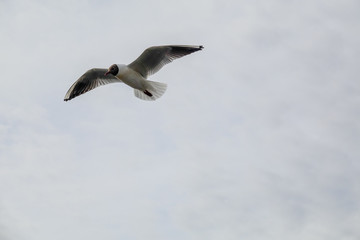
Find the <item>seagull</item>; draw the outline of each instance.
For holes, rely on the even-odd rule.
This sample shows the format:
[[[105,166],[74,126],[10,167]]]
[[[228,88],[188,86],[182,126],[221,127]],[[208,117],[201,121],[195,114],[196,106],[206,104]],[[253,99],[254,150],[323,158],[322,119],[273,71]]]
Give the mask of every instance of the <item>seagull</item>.
[[[148,48],[134,61],[128,65],[122,64],[113,64],[108,69],[100,68],[94,68],[87,71],[70,87],[65,96],[64,101],[70,100],[95,88],[109,83],[122,82],[134,89],[134,96],[143,100],[153,101],[161,97],[167,89],[167,85],[163,83],[146,80],[149,76],[156,73],[165,65],[176,59],[203,49],[203,46],[181,45],[169,45],[165,46],[155,46]]]

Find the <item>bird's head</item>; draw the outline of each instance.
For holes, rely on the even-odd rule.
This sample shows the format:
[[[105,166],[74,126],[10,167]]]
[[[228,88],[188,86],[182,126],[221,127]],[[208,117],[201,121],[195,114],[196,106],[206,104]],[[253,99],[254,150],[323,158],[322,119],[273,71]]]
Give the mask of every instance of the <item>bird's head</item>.
[[[105,74],[106,77],[108,74],[111,74],[115,76],[117,75],[119,71],[119,67],[115,64],[114,64],[110,66],[108,70]]]

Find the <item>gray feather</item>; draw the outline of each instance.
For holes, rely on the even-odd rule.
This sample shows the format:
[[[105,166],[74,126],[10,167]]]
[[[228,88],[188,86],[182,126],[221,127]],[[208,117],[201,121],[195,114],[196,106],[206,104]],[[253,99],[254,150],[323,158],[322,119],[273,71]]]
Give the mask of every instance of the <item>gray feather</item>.
[[[148,48],[134,61],[127,66],[131,68],[139,73],[145,78],[155,73],[161,69],[165,65],[171,62],[176,59],[192,53],[203,49],[203,46],[197,46],[175,45],[171,45],[167,46],[156,46]]]
[[[93,89],[102,85],[109,84],[109,83],[122,82],[119,79],[111,74],[104,76],[108,69],[94,68],[93,68],[84,73],[70,88],[67,92],[65,96],[64,101],[67,101],[72,99]]]

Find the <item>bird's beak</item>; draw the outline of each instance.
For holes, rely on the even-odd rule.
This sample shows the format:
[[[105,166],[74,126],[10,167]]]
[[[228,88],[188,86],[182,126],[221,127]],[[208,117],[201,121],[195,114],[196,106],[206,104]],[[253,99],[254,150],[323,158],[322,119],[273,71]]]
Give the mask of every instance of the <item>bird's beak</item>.
[[[110,71],[108,71],[103,75],[108,76],[106,75],[110,74]]]

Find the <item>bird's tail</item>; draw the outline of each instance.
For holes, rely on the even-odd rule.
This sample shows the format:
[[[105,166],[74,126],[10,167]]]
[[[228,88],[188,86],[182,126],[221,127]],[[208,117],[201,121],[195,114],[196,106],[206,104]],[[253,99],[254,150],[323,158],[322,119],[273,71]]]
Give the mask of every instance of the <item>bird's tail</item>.
[[[134,89],[134,92],[135,96],[143,100],[152,101],[153,101],[161,97],[165,92],[167,88],[167,85],[163,83],[151,81],[146,80],[146,90],[142,91],[143,90]]]

